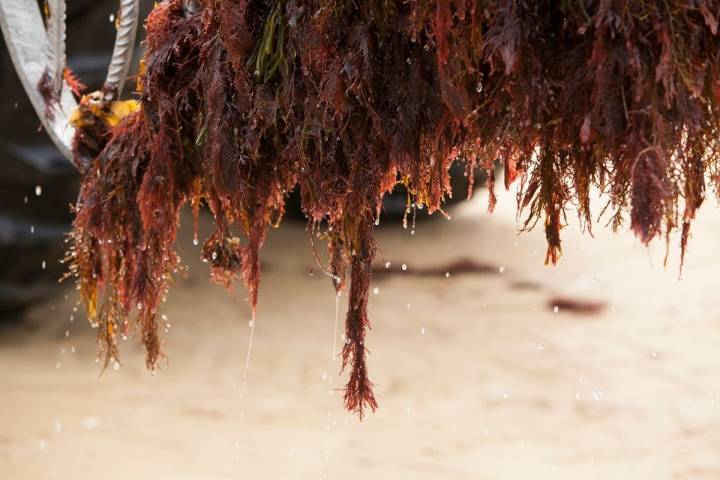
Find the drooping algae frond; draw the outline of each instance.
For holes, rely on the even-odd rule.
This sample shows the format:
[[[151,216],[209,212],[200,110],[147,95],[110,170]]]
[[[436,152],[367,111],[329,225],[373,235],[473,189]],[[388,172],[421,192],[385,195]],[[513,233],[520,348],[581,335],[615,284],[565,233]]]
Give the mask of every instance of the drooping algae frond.
[[[312,231],[325,230],[331,259],[329,268],[336,290],[344,289],[348,269],[350,281],[343,364],[351,373],[345,392],[345,406],[359,415],[377,406],[365,365],[368,292],[376,246],[373,234],[384,196],[399,182],[407,187],[411,202],[436,212],[451,193],[448,170],[453,162],[463,162],[470,177],[477,169],[491,171],[496,161],[503,163],[506,187],[520,178],[518,201],[527,229],[542,221],[548,242],[546,263],[556,263],[561,253],[561,230],[571,205],[589,229],[593,221],[590,199],[593,187],[604,193],[612,226],[618,228],[629,211],[630,226],[643,243],[680,229],[684,254],[692,221],[709,184],[717,189],[719,179],[720,75],[720,3],[709,0],[582,0],[578,1],[452,0],[203,0],[186,9],[181,0],[160,2],[147,20],[145,52],[138,80],[139,110],[127,109],[125,119],[104,128],[79,130],[75,163],[86,164],[73,232],[72,263],[90,318],[99,325],[102,348],[108,361],[118,355],[116,335],[138,329],[146,350],[148,368],[154,368],[160,357],[158,310],[181,262],[174,246],[181,207],[190,203],[196,212],[205,203],[215,219],[215,230],[202,247],[214,281],[227,285],[241,277],[254,310],[260,281],[259,254],[269,227],[282,220],[287,194],[297,187]]]

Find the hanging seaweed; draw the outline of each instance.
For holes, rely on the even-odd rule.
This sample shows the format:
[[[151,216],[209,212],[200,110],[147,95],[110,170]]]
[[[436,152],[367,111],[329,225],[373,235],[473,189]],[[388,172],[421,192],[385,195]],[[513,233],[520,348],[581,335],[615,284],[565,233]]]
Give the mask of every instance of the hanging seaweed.
[[[718,188],[720,105],[720,4],[709,0],[519,0],[278,0],[196,1],[188,9],[181,0],[160,2],[147,20],[146,50],[138,80],[139,110],[125,108],[122,120],[101,130],[81,129],[75,147],[78,165],[87,163],[79,199],[70,256],[91,321],[99,326],[101,345],[108,361],[118,357],[116,336],[139,329],[151,369],[161,356],[157,330],[160,305],[181,262],[174,247],[181,206],[207,204],[217,227],[201,249],[215,281],[227,286],[238,277],[247,286],[253,310],[257,302],[260,276],[259,254],[269,227],[281,221],[288,193],[298,186],[311,231],[325,230],[331,259],[328,270],[338,291],[344,288],[348,269],[350,282],[343,363],[351,375],[345,391],[345,406],[359,415],[377,406],[367,372],[365,334],[369,324],[367,306],[375,244],[373,230],[382,208],[382,197],[400,181],[409,191],[408,206],[424,206],[433,214],[452,193],[447,172],[453,162],[463,162],[470,174],[478,168],[491,171],[497,159],[504,165],[506,187],[519,178],[518,206],[526,215],[526,229],[542,221],[548,242],[546,263],[555,263],[561,255],[561,232],[569,207],[591,229],[591,188],[604,193],[612,226],[618,229],[629,211],[630,226],[643,243],[681,228],[681,250],[684,257],[691,223],[709,185]],[[91,127],[97,114],[85,114],[76,120]]]

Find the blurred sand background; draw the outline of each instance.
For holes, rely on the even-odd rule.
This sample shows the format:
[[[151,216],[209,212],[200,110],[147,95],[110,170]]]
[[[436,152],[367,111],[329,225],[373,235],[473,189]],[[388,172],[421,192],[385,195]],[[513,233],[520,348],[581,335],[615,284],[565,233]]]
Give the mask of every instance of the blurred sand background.
[[[451,222],[438,215],[418,224],[414,236],[397,222],[384,221],[378,233],[380,265],[390,261],[393,274],[379,275],[373,283],[380,291],[371,295],[370,372],[381,408],[362,423],[343,410],[340,391],[347,375],[338,375],[339,361],[332,361],[335,298],[329,280],[316,269],[304,224],[289,222],[271,232],[262,256],[264,267],[247,389],[241,388],[249,331],[249,310],[241,287],[232,295],[209,282],[189,227],[182,231],[181,252],[191,271],[170,294],[166,312],[171,325],[164,337],[169,366],[153,377],[145,370],[140,348],[132,337],[122,344],[123,365],[99,375],[94,334],[80,311],[72,312],[77,298],[71,287],[29,312],[23,324],[3,325],[0,334],[0,479],[362,479],[720,479],[720,317],[718,273],[720,266],[720,209],[709,200],[696,223],[682,280],[678,280],[679,252],[674,238],[668,268],[663,268],[664,244],[658,243],[648,251],[626,232],[615,235],[596,225],[594,241],[571,226],[564,230],[564,255],[557,268],[543,266],[545,249],[542,228],[517,236],[513,193],[503,193],[495,215],[485,214],[485,194],[451,210]],[[459,260],[471,260],[484,268],[464,274],[451,268]],[[210,231],[209,219],[204,218],[202,232]],[[341,331],[346,301],[341,299]]]

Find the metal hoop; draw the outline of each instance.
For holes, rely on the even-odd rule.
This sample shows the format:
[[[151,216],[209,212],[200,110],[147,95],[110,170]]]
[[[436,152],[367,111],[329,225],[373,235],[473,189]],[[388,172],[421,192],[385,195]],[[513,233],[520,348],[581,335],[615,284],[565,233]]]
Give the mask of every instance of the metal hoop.
[[[53,142],[67,159],[72,159],[71,146],[74,130],[68,118],[78,105],[63,77],[65,66],[65,0],[49,0],[50,19],[46,30],[37,0],[0,0],[0,26],[14,66],[37,114]],[[108,101],[117,98],[121,92],[130,65],[137,32],[139,13],[139,0],[120,0],[118,29],[112,57],[104,88]],[[45,73],[50,75],[52,83],[57,93],[57,105],[52,105],[55,114],[50,118],[46,115],[47,103],[38,90],[38,84]]]

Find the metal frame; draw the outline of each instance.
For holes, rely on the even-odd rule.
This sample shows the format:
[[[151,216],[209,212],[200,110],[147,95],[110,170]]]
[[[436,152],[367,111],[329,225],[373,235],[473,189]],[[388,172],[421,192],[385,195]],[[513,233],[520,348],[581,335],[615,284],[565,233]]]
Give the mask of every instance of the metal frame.
[[[67,159],[72,159],[71,146],[74,130],[68,118],[78,105],[63,77],[65,62],[65,0],[48,0],[50,16],[46,30],[37,0],[0,0],[0,27],[16,70],[38,116],[53,142]],[[137,32],[139,13],[139,0],[119,0],[117,34],[111,62],[103,89],[106,101],[111,101],[119,97],[130,65]],[[46,115],[47,103],[38,90],[39,81],[46,72],[51,76],[52,84],[56,91],[58,100],[57,105],[52,105],[54,114],[51,119]]]

